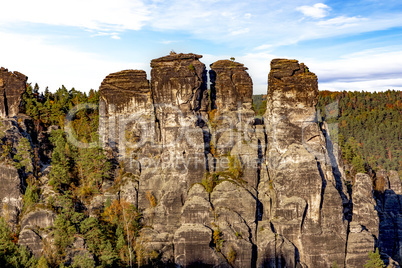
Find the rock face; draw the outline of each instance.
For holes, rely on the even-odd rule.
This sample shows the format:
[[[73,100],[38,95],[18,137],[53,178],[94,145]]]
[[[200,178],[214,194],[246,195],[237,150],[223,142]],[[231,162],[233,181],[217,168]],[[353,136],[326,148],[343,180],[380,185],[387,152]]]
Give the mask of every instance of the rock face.
[[[373,195],[372,180],[367,174],[356,174],[355,181],[352,191],[353,213],[352,221],[350,225],[350,231],[347,243],[347,254],[345,262],[346,267],[361,267],[361,264],[366,261],[368,252],[374,250],[376,240],[378,239],[379,225],[379,219],[376,209],[375,211],[376,203]]]
[[[29,213],[24,216],[21,222],[21,231],[18,243],[25,246],[29,248],[33,254],[37,257],[41,256],[43,249],[43,245],[42,240],[46,239],[48,232],[44,231],[45,228],[53,226],[56,215],[54,212],[46,210],[38,210]]]
[[[18,221],[18,216],[22,208],[22,192],[21,181],[17,169],[11,165],[2,163],[0,166],[0,208],[1,216],[5,218],[5,220],[15,226],[17,225]]]
[[[267,149],[266,166],[269,174],[262,183],[259,192],[264,195],[264,214],[263,219],[271,222],[275,231],[290,240],[297,249],[301,262],[310,267],[325,267],[333,263],[343,264],[345,257],[345,250],[348,222],[345,218],[343,208],[342,191],[345,187],[340,179],[334,176],[329,156],[325,147],[326,141],[316,122],[315,113],[315,106],[318,96],[317,78],[304,64],[300,64],[295,60],[276,59],[271,62],[271,71],[268,77],[267,111],[264,117],[266,124],[268,145]]]
[[[383,192],[375,192],[376,206],[379,219],[378,244],[382,254],[387,256],[400,263],[402,260],[402,208],[401,181],[396,171],[391,171],[388,173],[385,171],[379,171],[379,176],[387,182]]]
[[[110,74],[105,78],[100,87],[100,134],[104,146],[112,150],[117,158],[121,160],[130,157],[130,152],[142,146],[147,142],[147,138],[154,135],[153,131],[153,125],[149,125],[155,121],[151,119],[153,112],[150,84],[147,79],[145,71],[137,70],[126,70]],[[144,144],[135,144],[140,141]]]
[[[26,127],[21,119],[21,123],[15,118],[4,118],[0,120],[0,154],[1,152],[0,161],[0,215],[3,216],[13,229],[17,227],[18,222],[18,218],[22,208],[22,198],[26,185],[24,181],[24,176],[22,176],[23,172],[21,170],[17,170],[14,166],[13,156],[18,152],[21,139],[26,138],[30,139],[30,137],[26,131]],[[27,167],[32,168],[32,161],[26,161]]]
[[[207,72],[199,54],[172,54],[151,61],[151,78],[149,82],[144,70],[127,70],[109,74],[100,85],[100,142],[119,171],[114,180],[102,184],[102,193],[94,197],[86,209],[89,217],[97,217],[108,200],[125,200],[135,205],[142,214],[143,226],[137,239],[143,250],[151,252],[167,265],[173,264],[179,267],[330,267],[335,263],[340,267],[360,267],[367,260],[368,252],[378,247],[384,259],[396,267],[402,258],[402,184],[396,172],[377,172],[375,179],[363,174],[357,174],[352,187],[346,188],[340,150],[337,144],[333,144],[328,134],[328,126],[317,122],[315,106],[318,96],[317,76],[296,60],[276,59],[271,62],[271,71],[268,76],[267,109],[261,124],[257,124],[252,106],[252,81],[243,64],[225,59],[211,64],[209,73],[211,88],[207,90]],[[20,224],[19,244],[26,246],[37,256],[45,254],[43,245],[52,242],[51,227],[56,217],[55,213],[44,208],[57,193],[47,186],[50,167],[42,170],[40,205],[19,216],[24,182],[9,156],[0,158],[0,211],[14,227]],[[4,118],[1,122],[1,145],[7,144],[14,156],[21,137],[30,137],[24,123],[27,119]],[[18,96],[8,98],[7,88],[14,88],[26,78],[18,73],[12,74],[1,69],[0,84],[3,94],[3,116],[12,116],[17,112],[10,103],[19,103]],[[66,254],[70,262],[78,255],[90,255],[82,237],[77,236]]]
[[[0,117],[5,117],[7,116],[12,117],[18,114],[22,94],[25,90],[27,78],[26,76],[18,72],[9,72],[6,68],[1,67],[0,72]]]
[[[236,111],[243,105],[251,105],[248,107],[250,110],[252,102],[253,84],[251,79],[247,72],[244,72],[248,69],[242,64],[228,60],[219,60],[211,65],[210,75],[211,81],[211,87],[212,107],[217,109],[221,112],[225,110],[232,111]]]

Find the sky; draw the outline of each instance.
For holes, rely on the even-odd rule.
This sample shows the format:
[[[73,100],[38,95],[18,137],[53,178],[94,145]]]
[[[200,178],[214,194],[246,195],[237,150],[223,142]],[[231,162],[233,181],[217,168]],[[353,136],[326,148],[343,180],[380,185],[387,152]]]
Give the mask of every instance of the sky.
[[[234,58],[246,66],[254,84],[254,94],[265,94],[267,90],[267,78],[270,68],[270,61],[274,58],[296,59],[306,64],[318,77],[319,89],[336,91],[345,90],[384,91],[389,89],[402,90],[402,0],[357,0],[345,1],[275,0],[233,1],[221,0],[78,0],[1,0],[0,31],[0,66],[23,73],[29,77],[28,82],[39,84],[41,91],[47,87],[53,92],[63,85],[68,89],[74,88],[81,91],[97,90],[107,74],[126,69],[141,69],[147,71],[149,77],[151,60],[167,55],[173,50],[177,53],[194,53],[203,55],[202,61],[207,67],[217,60]]]

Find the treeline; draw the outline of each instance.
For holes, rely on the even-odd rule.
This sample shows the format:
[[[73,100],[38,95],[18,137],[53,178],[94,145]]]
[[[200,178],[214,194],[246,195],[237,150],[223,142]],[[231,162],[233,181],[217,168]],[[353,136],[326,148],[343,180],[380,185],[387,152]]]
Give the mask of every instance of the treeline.
[[[349,167],[348,172],[352,175],[357,172],[367,172],[371,169],[375,171],[382,169],[388,170],[397,170],[401,178],[402,176],[402,148],[401,144],[402,128],[402,91],[389,90],[384,92],[342,92],[320,91],[318,103],[316,107],[319,114],[319,120],[324,120],[329,124],[331,139],[338,142],[342,150],[342,158]]]

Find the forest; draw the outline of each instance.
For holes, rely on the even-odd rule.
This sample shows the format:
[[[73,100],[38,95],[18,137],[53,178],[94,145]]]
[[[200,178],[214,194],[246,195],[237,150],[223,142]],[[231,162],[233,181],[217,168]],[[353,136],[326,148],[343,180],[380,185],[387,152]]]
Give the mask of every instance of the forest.
[[[389,90],[382,92],[342,92],[320,91],[317,107],[319,121],[326,121],[328,125],[336,128],[330,129],[331,139],[339,144],[342,150],[342,157],[347,165],[346,172],[353,176],[358,172],[366,173],[372,171],[376,172],[382,169],[388,170],[397,170],[401,178],[402,172],[402,152],[401,141],[402,133],[401,129],[402,123],[402,91]]]

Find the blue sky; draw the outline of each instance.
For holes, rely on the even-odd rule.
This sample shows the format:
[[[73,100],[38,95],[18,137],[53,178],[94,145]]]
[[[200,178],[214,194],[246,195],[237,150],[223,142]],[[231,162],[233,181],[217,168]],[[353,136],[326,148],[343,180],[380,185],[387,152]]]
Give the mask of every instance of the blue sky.
[[[211,0],[193,1],[175,0],[68,0],[15,0],[2,2],[0,21],[0,66],[23,73],[29,77],[29,82],[37,83],[43,90],[47,85],[52,92],[62,85],[84,91],[97,88],[107,74],[125,69],[142,69],[150,73],[150,60],[166,55],[171,51],[204,55],[201,60],[208,67],[214,61],[234,57],[248,68],[254,83],[254,94],[266,93],[270,61],[274,58],[293,58],[305,63],[319,77],[319,90],[352,90],[381,91],[389,89],[402,90],[402,4],[401,0],[331,1],[287,0],[223,1]]]

